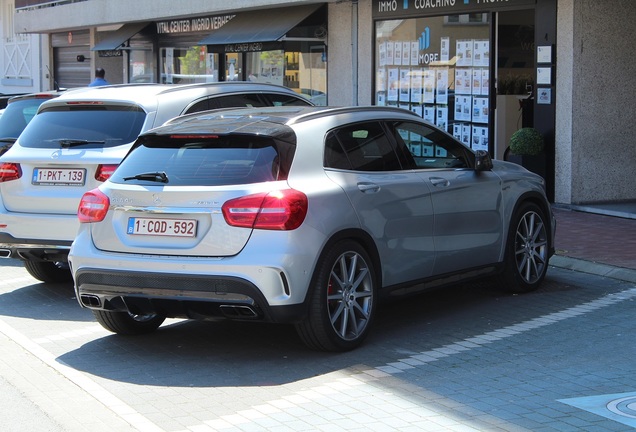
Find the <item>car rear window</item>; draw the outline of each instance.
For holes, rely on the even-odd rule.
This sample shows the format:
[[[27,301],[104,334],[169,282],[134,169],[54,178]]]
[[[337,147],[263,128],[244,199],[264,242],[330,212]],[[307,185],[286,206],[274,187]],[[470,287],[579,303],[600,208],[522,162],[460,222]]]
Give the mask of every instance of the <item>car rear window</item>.
[[[80,146],[84,148],[99,147],[111,147],[134,142],[141,131],[147,114],[140,107],[134,106],[106,105],[70,105],[56,106],[45,109],[34,117],[20,137],[20,146],[34,148],[56,148],[62,146]]]
[[[215,136],[209,137],[150,136],[141,138],[118,168],[110,180],[115,183],[134,183],[146,184],[159,181],[178,186],[209,186],[243,184],[281,180],[286,178],[290,163],[287,159],[293,151],[287,144],[281,143],[270,137],[261,137],[232,135],[219,137]],[[157,176],[149,175],[156,172]]]

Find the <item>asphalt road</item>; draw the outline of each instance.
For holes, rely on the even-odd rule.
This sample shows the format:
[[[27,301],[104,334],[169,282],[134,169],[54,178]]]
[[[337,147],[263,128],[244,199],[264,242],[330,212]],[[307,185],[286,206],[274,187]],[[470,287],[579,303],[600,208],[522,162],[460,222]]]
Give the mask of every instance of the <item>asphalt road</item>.
[[[142,337],[122,337],[108,333],[95,322],[90,311],[78,307],[70,284],[44,284],[32,279],[16,260],[0,260],[0,428],[4,431],[273,431],[451,431],[632,431],[636,426],[636,356],[634,308],[636,286],[632,283],[551,267],[543,288],[527,295],[505,295],[484,282],[462,285],[384,304],[368,341],[358,350],[338,355],[307,350],[291,327],[253,323],[168,320],[156,333]]]

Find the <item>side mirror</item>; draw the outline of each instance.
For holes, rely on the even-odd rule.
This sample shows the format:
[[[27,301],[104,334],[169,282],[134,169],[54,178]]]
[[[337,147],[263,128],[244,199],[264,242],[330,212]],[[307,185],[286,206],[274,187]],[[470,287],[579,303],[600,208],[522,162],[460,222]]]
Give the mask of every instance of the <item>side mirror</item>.
[[[477,150],[475,153],[475,171],[488,171],[492,170],[493,166],[492,160],[489,153],[484,150]]]

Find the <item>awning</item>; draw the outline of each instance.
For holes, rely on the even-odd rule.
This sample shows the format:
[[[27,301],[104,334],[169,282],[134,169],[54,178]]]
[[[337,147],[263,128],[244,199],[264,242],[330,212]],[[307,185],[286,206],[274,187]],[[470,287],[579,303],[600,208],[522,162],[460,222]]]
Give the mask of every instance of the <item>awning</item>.
[[[119,48],[128,40],[149,25],[148,21],[147,22],[135,23],[125,24],[117,30],[103,39],[92,48],[91,51],[102,51],[115,50]]]
[[[209,35],[197,44],[201,45],[221,45],[247,43],[272,42],[281,40],[285,34],[317,10],[321,5],[317,4],[293,7],[279,8],[241,12],[220,28]]]

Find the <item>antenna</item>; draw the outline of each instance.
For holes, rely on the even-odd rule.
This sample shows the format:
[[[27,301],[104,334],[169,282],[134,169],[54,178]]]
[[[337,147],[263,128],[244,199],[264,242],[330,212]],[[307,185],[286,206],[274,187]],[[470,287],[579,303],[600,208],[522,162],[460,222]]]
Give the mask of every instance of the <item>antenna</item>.
[[[50,75],[53,79],[54,87],[55,91],[60,91],[60,88],[58,84],[50,70],[49,66],[47,65],[46,64],[46,68],[49,73],[49,77]]]

